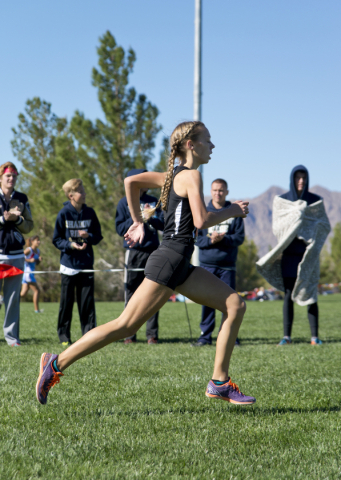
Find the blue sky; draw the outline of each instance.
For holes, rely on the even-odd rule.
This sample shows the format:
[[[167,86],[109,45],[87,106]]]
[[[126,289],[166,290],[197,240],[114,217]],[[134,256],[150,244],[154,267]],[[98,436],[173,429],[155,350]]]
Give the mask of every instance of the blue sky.
[[[341,0],[203,0],[203,120],[209,129],[216,148],[209,165],[204,168],[204,193],[209,194],[211,180],[223,176],[229,183],[231,197],[252,199],[273,184],[287,189],[291,168],[302,163],[310,170],[311,185],[317,184],[340,192],[341,168],[341,58]],[[95,88],[91,86],[91,68],[97,64],[96,49],[99,37],[108,29],[125,49],[131,46],[136,52],[137,60],[131,82],[139,93],[144,93],[159,109],[163,133],[159,135],[155,155],[157,160],[163,134],[169,135],[178,122],[193,118],[194,0],[103,0],[98,2],[83,0],[50,2],[18,0],[14,2],[1,2],[0,11],[1,110],[0,121],[0,143],[1,163],[14,159],[9,142],[13,137],[11,128],[16,126],[18,113],[23,112],[26,99],[38,96],[52,103],[52,109],[57,115],[71,117],[77,108],[91,119],[102,116]]]

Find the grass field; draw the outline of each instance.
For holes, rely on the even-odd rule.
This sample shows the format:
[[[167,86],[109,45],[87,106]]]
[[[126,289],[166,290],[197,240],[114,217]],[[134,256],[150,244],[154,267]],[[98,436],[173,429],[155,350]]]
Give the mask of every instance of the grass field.
[[[294,342],[291,346],[275,347],[282,335],[282,302],[248,302],[248,309],[240,334],[242,346],[234,350],[230,374],[243,392],[258,399],[254,406],[242,407],[206,398],[204,394],[213,366],[215,347],[191,348],[184,304],[167,304],[160,313],[160,344],[147,346],[144,327],[138,334],[137,345],[113,344],[71,366],[61,381],[50,393],[47,406],[39,405],[35,397],[35,386],[41,353],[45,351],[57,353],[61,351],[56,334],[58,304],[45,304],[43,315],[34,314],[32,303],[21,304],[21,348],[9,348],[2,338],[0,342],[0,479],[7,479],[188,479],[341,479],[341,416],[340,411],[341,389],[341,295],[320,297],[320,337],[324,342],[321,347],[311,347],[306,309],[297,307],[293,333]],[[98,324],[104,323],[118,315],[123,307],[122,303],[97,303]],[[191,303],[188,307],[194,336],[199,334],[200,307]],[[74,309],[73,340],[78,339],[80,332],[78,314]]]

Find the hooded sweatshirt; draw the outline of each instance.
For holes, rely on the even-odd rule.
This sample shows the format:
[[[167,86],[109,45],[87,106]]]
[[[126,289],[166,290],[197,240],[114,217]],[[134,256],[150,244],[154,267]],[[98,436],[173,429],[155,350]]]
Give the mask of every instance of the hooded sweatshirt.
[[[288,200],[294,202],[298,200],[305,200],[309,206],[310,205],[322,199],[321,197],[308,191],[309,189],[309,174],[307,168],[302,165],[298,165],[292,169],[290,176],[290,190],[280,196],[280,197]],[[284,250],[282,260],[282,269],[283,277],[297,277],[297,271],[298,265],[302,259],[307,246],[304,241],[297,238],[295,238],[288,247]],[[297,193],[295,186],[295,174],[300,171],[305,172],[306,174],[306,183],[303,191],[300,197]]]
[[[57,216],[53,238],[53,244],[61,251],[60,264],[68,268],[76,270],[89,269],[93,269],[94,257],[92,245],[97,245],[103,238],[101,232],[101,227],[95,212],[93,209],[84,204],[79,213],[69,200],[63,203],[64,207],[60,211]],[[79,244],[86,243],[87,247],[82,251],[70,248],[72,241]],[[78,237],[78,230],[85,230],[90,235],[85,239]]]
[[[238,251],[238,248],[244,241],[245,236],[244,231],[244,223],[242,218],[238,217],[228,219],[216,226],[205,229],[199,230],[196,244],[199,248],[199,260],[201,266],[227,268],[235,269]],[[221,241],[214,244],[213,245],[209,236],[214,231],[221,233],[225,233],[225,235]],[[215,208],[211,200],[207,207],[207,211],[212,212],[218,212],[221,210]],[[223,208],[227,208],[232,204],[227,200]]]
[[[142,244],[137,243],[132,249],[148,253],[150,253],[157,249],[159,245],[159,240],[157,232],[158,230],[163,231],[164,227],[164,221],[161,209],[158,208],[155,213],[154,216],[144,223],[144,227],[145,235]],[[115,221],[116,230],[119,236],[123,237],[133,223],[128,206],[127,198],[125,196],[118,202]],[[148,195],[147,193],[143,193],[140,199],[140,207],[142,211],[145,205],[149,204],[151,208],[155,207],[158,200],[156,197]],[[138,169],[134,169],[127,173],[127,177],[146,172],[148,170]],[[125,239],[123,243],[124,248],[130,249]]]

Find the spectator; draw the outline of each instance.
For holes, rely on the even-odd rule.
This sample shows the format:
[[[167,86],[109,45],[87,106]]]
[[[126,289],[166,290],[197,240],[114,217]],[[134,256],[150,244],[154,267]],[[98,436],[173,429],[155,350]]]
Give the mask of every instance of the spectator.
[[[124,242],[124,248],[126,248],[125,263],[125,276],[124,280],[125,292],[125,306],[144,279],[144,271],[128,271],[131,269],[144,268],[151,253],[156,250],[159,245],[158,230],[163,231],[164,225],[163,215],[161,209],[157,209],[156,213],[144,223],[144,227],[145,235],[142,244],[138,243],[133,248],[129,248],[125,239]],[[133,223],[128,207],[127,198],[123,197],[118,203],[115,222],[117,233],[123,237]],[[158,341],[158,320],[159,312],[148,319],[146,326],[146,333],[148,344],[156,344]],[[140,189],[140,207],[143,215],[144,209],[154,208],[158,200],[156,197],[147,194],[147,189]],[[127,177],[148,171],[141,169],[134,169],[128,172]],[[136,333],[134,335],[125,339],[125,344],[136,343]]]
[[[311,345],[321,345],[322,341],[318,337],[318,315],[317,290],[319,279],[319,254],[330,230],[330,224],[324,208],[323,198],[309,192],[309,177],[308,170],[302,165],[297,165],[292,171],[290,177],[290,190],[283,195],[275,197],[273,208],[273,231],[278,240],[278,245],[256,263],[258,270],[270,284],[279,290],[285,292],[283,308],[283,318],[284,336],[278,346],[291,344],[291,334],[294,316],[294,302],[301,306],[307,306],[311,333]]]
[[[31,236],[27,241],[27,247],[24,251],[25,256],[25,260],[23,280],[21,292],[20,296],[25,297],[30,287],[33,291],[33,301],[34,305],[35,313],[41,313],[44,311],[39,309],[39,294],[40,292],[34,275],[35,267],[41,262],[40,249],[39,251],[40,240],[39,235]]]
[[[221,280],[235,290],[236,286],[236,264],[238,248],[244,241],[244,223],[242,217],[230,218],[215,226],[204,230],[199,230],[196,244],[199,248],[199,256],[200,266],[212,273]],[[211,185],[211,194],[212,198],[209,203],[207,209],[208,212],[216,212],[231,206],[231,202],[224,200],[229,193],[227,182],[222,179],[215,179]],[[212,345],[212,333],[215,327],[215,310],[207,306],[203,306],[200,326],[201,330],[201,334],[198,340],[194,345],[197,346]],[[236,345],[240,344],[239,338],[236,338]]]
[[[85,204],[86,193],[81,179],[71,179],[64,184],[62,188],[68,200],[58,214],[53,237],[53,243],[61,252],[60,261],[61,283],[61,295],[57,330],[60,342],[65,347],[72,344],[70,332],[74,299],[74,292],[76,287],[76,295],[81,326],[82,335],[96,327],[96,318],[94,298],[94,272],[82,272],[82,270],[93,270],[94,257],[92,245],[96,245],[102,240],[101,227],[94,210]]]
[[[0,264],[4,264],[13,266],[23,271],[24,267],[24,253],[23,248],[25,241],[22,235],[24,233],[29,233],[33,228],[33,222],[27,196],[13,189],[17,180],[18,172],[14,164],[9,161],[0,166],[0,205],[1,209],[0,216]],[[21,345],[19,337],[20,301],[20,294],[22,278],[21,274],[0,279],[0,290],[3,285],[3,300],[5,307],[4,332],[5,340],[9,346],[17,347]]]

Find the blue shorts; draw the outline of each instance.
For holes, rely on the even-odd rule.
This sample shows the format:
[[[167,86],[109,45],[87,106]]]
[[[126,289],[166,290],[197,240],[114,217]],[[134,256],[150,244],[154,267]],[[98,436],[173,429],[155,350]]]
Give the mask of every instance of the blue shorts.
[[[35,277],[33,273],[24,273],[22,283],[25,284],[32,283],[36,283],[36,281]]]

